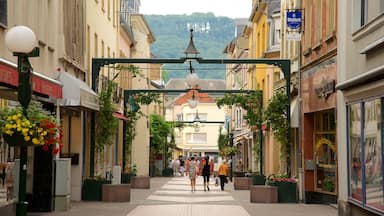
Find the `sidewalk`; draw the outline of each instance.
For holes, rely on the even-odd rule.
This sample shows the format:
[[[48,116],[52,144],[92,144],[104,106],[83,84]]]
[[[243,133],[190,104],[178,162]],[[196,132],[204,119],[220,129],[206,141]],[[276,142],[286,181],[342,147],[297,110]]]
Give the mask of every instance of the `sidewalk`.
[[[71,209],[65,212],[39,213],[30,213],[27,215],[34,216],[85,216],[89,215],[96,216],[144,216],[148,215],[165,216],[228,216],[250,216],[257,215],[280,216],[302,216],[306,215],[317,216],[337,216],[337,210],[327,205],[285,204],[260,204],[250,203],[249,190],[234,190],[232,183],[226,184],[225,191],[221,191],[220,188],[211,184],[210,191],[204,192],[202,184],[202,177],[197,178],[196,192],[190,192],[189,180],[188,177],[179,177],[167,178],[160,177],[156,178],[151,178],[151,189],[131,189],[131,202],[123,203],[89,202],[73,202]]]

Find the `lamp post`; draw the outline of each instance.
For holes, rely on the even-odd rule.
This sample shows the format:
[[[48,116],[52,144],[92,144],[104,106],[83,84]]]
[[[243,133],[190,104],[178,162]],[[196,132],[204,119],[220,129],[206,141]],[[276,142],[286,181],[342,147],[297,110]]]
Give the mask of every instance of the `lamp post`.
[[[18,100],[22,107],[24,115],[27,116],[27,109],[32,97],[32,76],[31,78],[32,68],[28,58],[33,57],[39,56],[39,50],[36,46],[36,36],[32,30],[25,26],[16,26],[8,30],[5,37],[5,41],[8,48],[18,59],[17,69],[19,74],[18,93]],[[21,143],[20,144],[20,155],[19,178],[19,182],[18,201],[16,205],[16,216],[26,216],[27,211],[26,190],[27,159],[27,146]]]

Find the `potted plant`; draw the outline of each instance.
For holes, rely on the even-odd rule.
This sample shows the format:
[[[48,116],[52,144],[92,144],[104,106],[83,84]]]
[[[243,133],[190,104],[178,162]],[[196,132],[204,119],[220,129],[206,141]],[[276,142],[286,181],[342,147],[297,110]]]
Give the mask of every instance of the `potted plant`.
[[[132,181],[134,176],[136,176],[137,172],[137,168],[136,164],[131,165],[133,166],[128,166],[125,171],[121,174],[121,183],[124,184],[130,184]]]
[[[281,175],[275,175],[273,174],[267,177],[267,185],[273,186],[277,186],[278,190],[278,201],[281,203],[293,203],[297,202],[297,179],[295,178],[289,177],[289,176],[285,174]]]
[[[42,146],[42,149],[46,151],[52,150],[53,154],[57,154],[62,146],[62,136],[61,129],[55,115],[46,110],[44,110],[41,103],[34,101],[29,104],[24,113],[22,107],[8,108],[4,108],[0,110],[0,125],[1,133],[6,143],[11,146],[18,146],[22,145],[31,146]]]

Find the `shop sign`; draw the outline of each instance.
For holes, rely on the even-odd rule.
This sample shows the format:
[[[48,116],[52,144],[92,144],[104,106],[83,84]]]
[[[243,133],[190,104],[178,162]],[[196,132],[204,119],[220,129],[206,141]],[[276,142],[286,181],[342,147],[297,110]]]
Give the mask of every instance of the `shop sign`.
[[[330,95],[335,92],[335,88],[336,82],[335,80],[329,81],[323,79],[319,87],[315,88],[315,93],[318,97],[323,99],[326,100],[329,96]]]

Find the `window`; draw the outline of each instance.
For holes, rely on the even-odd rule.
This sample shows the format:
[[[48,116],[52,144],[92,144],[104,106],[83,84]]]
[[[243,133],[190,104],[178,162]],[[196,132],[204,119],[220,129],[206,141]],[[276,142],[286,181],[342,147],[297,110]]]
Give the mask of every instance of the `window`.
[[[373,20],[381,14],[384,13],[384,1],[380,0],[353,0],[353,30],[357,30],[361,27],[367,24]]]
[[[326,16],[327,21],[326,25],[326,36],[328,37],[333,35],[336,31],[336,9],[337,1],[333,0],[327,0],[326,4],[327,9],[326,11],[328,12],[328,16]]]
[[[186,139],[188,144],[206,144],[207,142],[207,134],[205,133],[187,133],[186,135]]]
[[[305,3],[305,17],[304,22],[305,27],[304,36],[305,34],[304,41],[304,47],[303,45],[304,50],[311,48],[311,35],[312,17],[312,11],[311,13],[312,7],[312,0],[306,0]]]
[[[315,190],[320,192],[327,193],[335,194],[337,190],[336,185],[337,180],[336,173],[337,158],[336,157],[337,148],[336,143],[336,134],[335,121],[334,117],[335,110],[331,109],[326,111],[318,112],[315,115],[315,123],[314,152],[316,165],[315,170]]]
[[[361,163],[362,165],[361,144],[361,111],[360,104],[354,104],[349,106],[348,112],[349,120],[349,137],[348,135],[349,148],[350,172],[349,170],[350,176],[350,194],[353,199],[360,201],[362,201],[362,170]]]
[[[383,178],[383,165],[382,156],[383,152],[382,148],[383,144],[383,129],[382,125],[383,117],[383,99],[376,98],[378,99],[367,100],[361,103],[352,104],[348,106],[348,116],[347,116],[349,128],[348,133],[349,157],[348,161],[349,167],[349,194],[350,198],[361,203],[361,204],[374,209],[384,211]]]
[[[0,25],[8,26],[7,25],[7,0],[0,0]]]
[[[366,204],[369,206],[383,210],[384,210],[383,184],[382,165],[382,156],[381,133],[381,125],[380,121],[381,117],[380,111],[381,107],[380,99],[364,102],[364,150],[363,148],[364,156],[363,160],[365,168],[365,184],[366,192],[365,190]]]
[[[322,1],[314,1],[314,9],[316,10],[312,10],[314,13],[313,17],[314,17],[314,38],[314,44],[315,48],[319,45],[320,45],[322,37]]]

